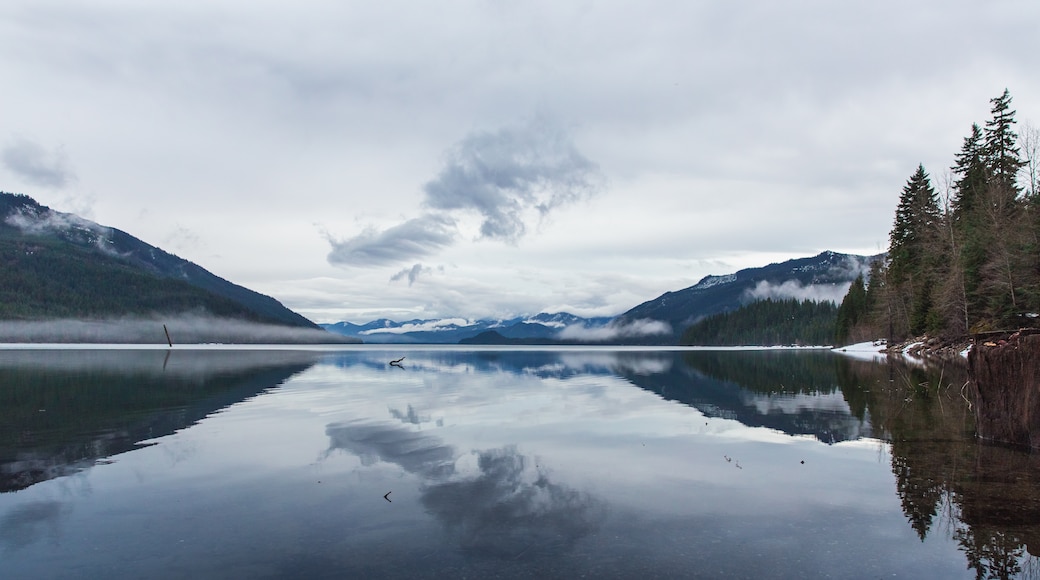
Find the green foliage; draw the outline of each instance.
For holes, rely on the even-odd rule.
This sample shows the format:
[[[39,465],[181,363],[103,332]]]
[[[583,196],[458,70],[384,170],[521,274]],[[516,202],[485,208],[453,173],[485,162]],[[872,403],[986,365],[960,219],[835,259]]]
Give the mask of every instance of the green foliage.
[[[833,343],[837,307],[830,302],[767,299],[749,304],[737,310],[709,317],[689,327],[679,342],[684,345],[727,346],[738,345],[824,345]]]
[[[861,275],[854,280],[836,313],[836,322],[835,339],[838,344],[843,344],[848,341],[851,331],[863,318],[868,310],[868,298],[863,276]]]
[[[927,257],[927,247],[930,237],[934,235],[940,216],[937,196],[923,165],[919,165],[916,172],[911,176],[903,190],[897,207],[894,225],[890,234],[889,267],[894,283],[901,283],[920,270],[923,262]]]
[[[284,325],[317,328],[313,323],[287,309],[275,300],[224,280],[192,263],[167,253],[119,230],[103,227],[72,215],[53,211],[25,195],[0,192],[0,319],[106,318],[137,315],[206,314]]]
[[[1018,192],[1016,180],[1019,171],[1025,164],[1020,158],[1020,150],[1017,145],[1017,136],[1013,129],[1016,122],[1014,118],[1016,111],[1010,109],[1011,96],[1006,88],[1001,96],[992,99],[991,120],[986,123],[983,152],[989,177],[1011,195]]]
[[[15,229],[0,227],[0,266],[4,274],[0,277],[0,319],[47,319],[73,317],[84,318],[198,311],[216,315],[260,321],[261,317],[233,301],[210,293],[179,280],[164,278],[135,268],[101,252],[68,244],[50,237],[24,235]]]
[[[981,202],[981,198],[985,189],[987,180],[987,173],[983,155],[982,132],[978,124],[973,124],[970,135],[964,139],[961,151],[956,157],[956,164],[951,170],[957,178],[954,184],[953,197],[951,201],[951,210],[956,221],[960,221],[969,216],[973,215],[975,210]]]
[[[939,210],[936,196],[921,165],[907,183],[900,198],[890,239],[887,263],[872,276],[868,297],[870,314],[859,324],[896,340],[918,334],[962,334],[987,330],[1010,329],[1036,323],[1026,315],[1040,310],[1040,206],[1034,195],[1022,196],[1016,178],[1027,162],[1020,158],[1010,94],[1007,90],[992,100],[991,118],[982,130],[976,123],[964,141],[952,171],[956,177],[946,212]]]

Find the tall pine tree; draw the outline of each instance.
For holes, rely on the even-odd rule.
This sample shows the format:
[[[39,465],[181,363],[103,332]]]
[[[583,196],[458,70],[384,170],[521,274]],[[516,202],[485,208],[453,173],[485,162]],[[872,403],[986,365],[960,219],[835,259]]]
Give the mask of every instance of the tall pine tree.
[[[991,99],[993,106],[991,110],[992,118],[985,124],[983,153],[988,173],[993,182],[1004,190],[1004,194],[1018,193],[1017,176],[1020,170],[1025,164],[1021,159],[1017,141],[1018,137],[1014,130],[1016,111],[1010,109],[1011,99],[1010,92],[1006,88],[1002,96]]]
[[[978,124],[972,124],[970,136],[964,138],[961,150],[956,157],[956,165],[951,169],[956,178],[951,205],[951,209],[955,222],[960,223],[973,213],[978,206],[986,188],[987,178],[987,172],[983,150],[983,138],[982,131]]]
[[[890,235],[889,262],[889,283],[894,286],[897,310],[908,333],[917,334],[925,332],[933,301],[932,292],[935,281],[936,256],[934,250],[936,237],[940,235],[940,213],[937,195],[923,166],[919,165],[917,171],[911,176],[903,190],[897,207],[895,221]]]

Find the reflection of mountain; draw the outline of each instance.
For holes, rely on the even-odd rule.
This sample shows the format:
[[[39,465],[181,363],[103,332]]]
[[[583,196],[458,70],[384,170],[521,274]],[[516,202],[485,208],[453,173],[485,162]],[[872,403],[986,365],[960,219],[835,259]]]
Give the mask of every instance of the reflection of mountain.
[[[812,435],[824,443],[852,440],[872,435],[870,423],[863,413],[854,413],[845,392],[857,390],[853,385],[839,385],[837,370],[839,359],[831,352],[804,352],[758,351],[730,352],[697,351],[681,354],[681,364],[674,364],[667,372],[648,375],[625,373],[625,377],[642,388],[655,392],[664,397],[696,408],[706,415],[737,420],[747,426],[772,428],[794,435]]]
[[[426,510],[439,520],[465,551],[494,558],[527,559],[566,552],[579,540],[597,529],[605,511],[604,503],[590,495],[550,481],[546,473],[513,446],[476,452],[476,469],[457,469],[457,451],[434,436],[394,424],[353,422],[328,425],[326,432],[330,439],[330,450],[341,449],[359,456],[365,465],[381,461],[395,464],[423,480],[421,501]]]
[[[316,354],[303,352],[219,351],[144,351],[0,351],[0,493],[19,490],[41,481],[77,472],[93,465],[97,460],[134,449],[140,441],[173,433],[196,422],[210,414],[277,385],[316,362]]]
[[[409,371],[475,372],[486,373],[500,372],[544,378],[566,379],[584,375],[610,375],[622,377],[637,386],[673,401],[694,407],[709,416],[734,419],[748,426],[773,428],[793,435],[810,435],[829,443],[871,436],[872,431],[862,390],[856,383],[840,379],[849,360],[829,352],[813,351],[623,351],[576,349],[540,351],[429,351],[409,353],[406,362]],[[334,355],[327,361],[345,368],[358,365],[392,371],[386,366],[386,354],[352,352]],[[885,367],[866,364],[882,375]]]

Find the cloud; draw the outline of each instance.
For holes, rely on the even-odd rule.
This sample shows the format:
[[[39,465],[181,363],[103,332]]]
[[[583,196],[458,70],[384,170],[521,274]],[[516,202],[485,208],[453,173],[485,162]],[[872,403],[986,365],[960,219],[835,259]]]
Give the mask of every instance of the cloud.
[[[432,272],[432,268],[424,267],[421,263],[417,263],[409,268],[405,268],[391,276],[390,281],[395,282],[407,277],[409,286],[412,286],[419,276],[420,274],[425,273]]]
[[[447,161],[435,179],[426,183],[423,188],[426,195],[425,206],[442,210],[475,211],[483,217],[480,232],[480,237],[515,242],[526,233],[526,216],[533,211],[543,217],[557,207],[596,193],[602,186],[602,178],[597,165],[579,152],[564,129],[543,116],[537,116],[525,125],[471,133],[453,146],[447,156]]]
[[[293,343],[320,344],[338,342],[338,338],[324,330],[294,327],[211,316],[200,311],[123,317],[91,320],[59,319],[40,321],[0,321],[0,342],[24,343],[59,342],[147,344],[162,344],[166,342],[165,324],[175,344],[218,343],[274,344]]]
[[[70,230],[87,231],[103,236],[107,236],[110,229],[75,215],[51,210],[45,210],[39,213],[35,209],[28,208],[14,211],[5,219],[5,223],[29,234],[36,235],[59,233]]]
[[[454,242],[456,230],[454,220],[446,216],[429,213],[381,231],[369,229],[351,239],[337,240],[329,235],[325,236],[333,247],[327,258],[332,265],[359,266],[367,266],[380,265],[429,255]]]
[[[367,330],[360,332],[361,335],[382,334],[401,334],[409,332],[430,332],[448,330],[454,330],[459,327],[473,326],[474,322],[464,318],[450,318],[427,321],[419,323],[406,323],[396,327],[378,328]]]
[[[75,180],[75,176],[69,165],[67,156],[63,148],[59,147],[50,152],[39,144],[23,138],[18,138],[3,150],[2,156],[5,167],[29,182],[36,185],[59,189],[64,187],[70,182]]]
[[[482,218],[479,237],[514,243],[524,236],[532,219],[543,219],[557,208],[595,194],[602,189],[604,180],[598,166],[578,151],[565,129],[543,116],[537,116],[527,124],[471,133],[449,149],[444,165],[436,178],[423,185],[425,214],[381,231],[370,229],[350,239],[341,240],[325,235],[332,246],[327,260],[333,265],[356,266],[376,266],[430,255],[456,242],[456,218],[474,212]],[[391,282],[408,276],[410,286],[423,270],[420,264],[393,275]]]
[[[667,323],[662,321],[649,319],[638,319],[626,324],[616,324],[612,323],[602,327],[587,327],[583,325],[573,325],[564,329],[556,336],[560,339],[594,342],[613,340],[619,338],[642,336],[670,334],[673,328]]]
[[[829,301],[838,304],[848,292],[851,282],[835,284],[812,284],[804,286],[796,280],[789,280],[777,285],[764,280],[759,282],[754,288],[745,291],[745,297],[755,300],[761,300],[770,299],[777,300],[794,299],[798,300]]]

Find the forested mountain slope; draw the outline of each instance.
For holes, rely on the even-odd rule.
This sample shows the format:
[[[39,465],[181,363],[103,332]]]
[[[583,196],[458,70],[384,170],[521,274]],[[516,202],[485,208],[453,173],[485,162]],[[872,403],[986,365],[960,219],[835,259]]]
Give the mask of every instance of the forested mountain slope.
[[[272,298],[227,281],[190,262],[148,244],[118,229],[104,227],[74,215],[51,210],[27,196],[0,192],[0,320],[33,320],[63,318],[91,318],[188,312],[313,329],[317,326]]]

